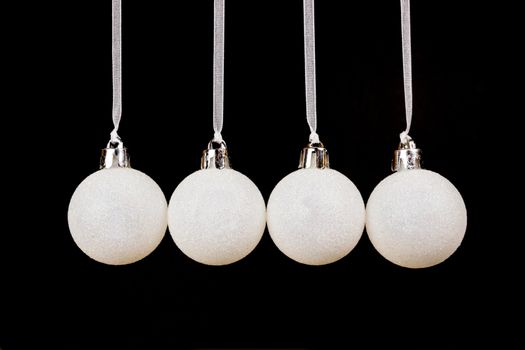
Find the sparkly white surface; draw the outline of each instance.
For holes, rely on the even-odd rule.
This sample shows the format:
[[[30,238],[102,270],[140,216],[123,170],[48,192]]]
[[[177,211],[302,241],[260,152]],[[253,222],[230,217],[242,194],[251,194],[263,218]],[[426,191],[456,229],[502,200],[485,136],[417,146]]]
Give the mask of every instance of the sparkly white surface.
[[[129,168],[113,168],[100,170],[90,175],[78,186],[73,195],[69,207],[68,216],[69,228],[75,242],[83,252],[95,260],[106,264],[121,265],[135,262],[149,255],[158,245],[164,236],[167,226],[167,204],[164,194],[156,183],[147,175],[139,171]]]
[[[312,265],[321,265],[334,262],[342,258],[350,252],[358,242],[363,232],[365,220],[365,209],[363,200],[360,193],[354,184],[344,175],[332,169],[300,169],[287,176],[279,182],[271,194],[268,204],[267,222],[270,235],[275,244],[285,255],[301,263]]]
[[[237,171],[230,169],[203,169],[195,172],[184,179],[175,190],[170,200],[168,211],[169,230],[176,244],[182,252],[192,259],[204,264],[213,265],[226,265],[237,261],[248,255],[258,244],[264,232],[265,227],[266,211],[264,199],[256,186],[249,178]]]
[[[438,264],[445,260],[454,253],[461,243],[465,233],[467,222],[467,214],[465,205],[459,192],[446,178],[434,172],[427,170],[418,169],[401,171],[390,175],[377,185],[370,197],[367,204],[367,219],[366,226],[368,235],[372,243],[379,253],[392,262],[401,266],[412,268],[423,268]]]

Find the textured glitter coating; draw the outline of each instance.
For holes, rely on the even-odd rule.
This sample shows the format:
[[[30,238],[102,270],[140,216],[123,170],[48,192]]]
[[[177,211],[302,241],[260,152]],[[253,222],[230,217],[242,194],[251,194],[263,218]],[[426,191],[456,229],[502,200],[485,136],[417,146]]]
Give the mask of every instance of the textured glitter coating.
[[[113,168],[100,170],[90,175],[78,186],[73,195],[69,206],[68,217],[70,231],[75,242],[83,252],[95,260],[104,263],[114,265],[121,265],[136,262],[151,253],[158,245],[164,236],[167,226],[167,203],[164,195],[160,188],[150,177],[139,171],[129,168]]]
[[[268,204],[268,212],[267,217],[269,233],[276,246],[288,257],[301,263],[312,265],[321,265],[331,263],[344,257],[353,249],[358,242],[363,232],[365,220],[365,209],[363,200],[360,193],[354,184],[344,175],[332,169],[300,169],[287,176],[279,182],[271,194]]]
[[[256,186],[249,178],[237,171],[230,169],[204,169],[195,172],[184,179],[175,190],[170,200],[168,211],[169,230],[175,243],[183,253],[192,259],[204,264],[213,265],[226,265],[237,261],[248,255],[258,244],[264,232],[265,227],[266,211],[264,199]]]
[[[446,178],[432,171],[419,169],[402,171],[392,174],[379,183],[372,193],[367,204],[367,219],[366,226],[368,235],[372,243],[379,253],[392,262],[401,266],[413,268],[422,268],[436,265],[447,259],[460,245],[465,233],[467,222],[467,214],[465,205],[459,192]]]

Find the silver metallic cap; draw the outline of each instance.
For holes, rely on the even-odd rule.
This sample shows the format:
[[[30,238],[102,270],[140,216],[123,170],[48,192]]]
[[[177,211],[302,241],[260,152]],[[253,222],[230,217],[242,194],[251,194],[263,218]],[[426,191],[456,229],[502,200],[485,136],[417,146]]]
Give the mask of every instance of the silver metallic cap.
[[[415,142],[408,136],[404,141],[400,142],[397,150],[394,151],[394,157],[392,161],[391,168],[392,171],[397,171],[417,169],[421,169],[422,157],[421,158],[422,151],[416,147]]]
[[[213,140],[208,143],[208,148],[203,151],[201,159],[201,169],[230,169],[230,165],[226,143],[223,141],[215,141]]]
[[[310,143],[305,147],[301,151],[300,155],[299,168],[303,168],[307,169],[310,168],[314,168],[321,169],[330,168],[329,163],[329,157],[328,152],[322,143],[318,142],[319,143]]]
[[[107,148],[102,149],[101,153],[100,164],[100,169],[106,169],[118,167],[126,168],[130,168],[130,158],[126,148],[123,145],[122,141],[120,139],[116,142],[109,141]]]

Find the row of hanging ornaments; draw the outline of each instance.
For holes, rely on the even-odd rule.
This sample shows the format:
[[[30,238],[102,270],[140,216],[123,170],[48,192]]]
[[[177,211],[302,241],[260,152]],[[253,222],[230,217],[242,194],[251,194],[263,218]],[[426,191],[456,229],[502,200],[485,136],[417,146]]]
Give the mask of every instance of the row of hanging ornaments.
[[[214,0],[214,108],[213,115],[214,137],[201,157],[201,169],[186,177],[175,190],[168,205],[161,189],[150,177],[130,167],[128,153],[117,133],[121,115],[121,0],[113,0],[113,130],[107,148],[103,149],[100,170],[87,177],[77,188],[71,199],[68,215],[69,227],[74,240],[81,250],[96,261],[114,265],[130,264],[144,258],[156,248],[164,236],[167,226],[178,248],[190,258],[203,264],[224,265],[238,261],[248,255],[259,243],[267,223],[270,235],[276,246],[291,259],[307,265],[321,265],[334,262],[346,256],[357,244],[365,227],[372,243],[379,253],[395,264],[411,268],[422,268],[439,264],[450,256],[460,245],[465,233],[467,221],[466,207],[459,192],[448,180],[435,172],[421,169],[421,152],[408,134],[412,117],[411,53],[409,0],[401,0],[404,85],[407,128],[400,135],[401,140],[392,162],[393,173],[378,184],[369,198],[366,209],[360,192],[346,176],[329,167],[328,153],[317,136],[314,21],[313,0],[304,0],[304,31],[306,102],[307,120],[311,131],[309,143],[301,152],[299,169],[282,179],[272,192],[266,210],[264,199],[255,184],[246,176],[230,168],[227,147],[221,136],[223,120],[224,0]]]

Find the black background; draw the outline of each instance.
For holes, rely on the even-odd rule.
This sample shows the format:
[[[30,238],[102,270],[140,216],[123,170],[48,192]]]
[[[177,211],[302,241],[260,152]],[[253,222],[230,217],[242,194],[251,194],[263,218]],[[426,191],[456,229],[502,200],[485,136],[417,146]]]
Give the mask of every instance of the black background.
[[[502,239],[492,239],[500,231],[486,207],[493,189],[484,185],[491,174],[478,171],[487,158],[483,150],[492,131],[485,126],[495,115],[496,38],[492,28],[496,10],[480,2],[414,1],[412,5],[414,114],[411,134],[424,153],[425,167],[449,178],[463,194],[470,218],[464,242],[452,257],[438,266],[420,270],[403,269],[388,262],[375,251],[365,234],[350,255],[331,265],[316,267],[300,265],[281,254],[266,233],[255,251],[242,261],[226,267],[209,267],[191,261],[178,250],[168,234],[151,256],[130,266],[113,267],[93,262],[76,247],[69,234],[66,217],[69,200],[77,185],[98,167],[99,150],[107,143],[111,129],[111,1],[71,1],[32,4],[13,13],[24,19],[11,26],[12,61],[5,70],[12,82],[5,102],[12,105],[14,118],[5,122],[4,139],[12,144],[5,162],[15,166],[6,185],[8,217],[15,224],[2,231],[0,347],[4,350],[27,348],[86,349],[269,348],[463,348],[466,343],[509,340],[512,329],[494,330],[508,319],[501,314],[517,312],[502,305],[508,285],[499,263],[506,254]],[[132,155],[133,166],[154,178],[169,198],[179,182],[199,167],[200,154],[212,137],[212,61],[213,1],[125,2],[123,6],[123,116],[119,132]],[[353,179],[366,201],[375,185],[390,173],[391,154],[405,125],[402,74],[399,3],[395,1],[316,1],[318,133],[330,153],[332,167]],[[266,200],[278,181],[296,168],[300,149],[308,140],[309,131],[305,118],[304,95],[302,1],[227,1],[226,13],[225,117],[223,135],[229,146],[233,167],[255,181]]]

